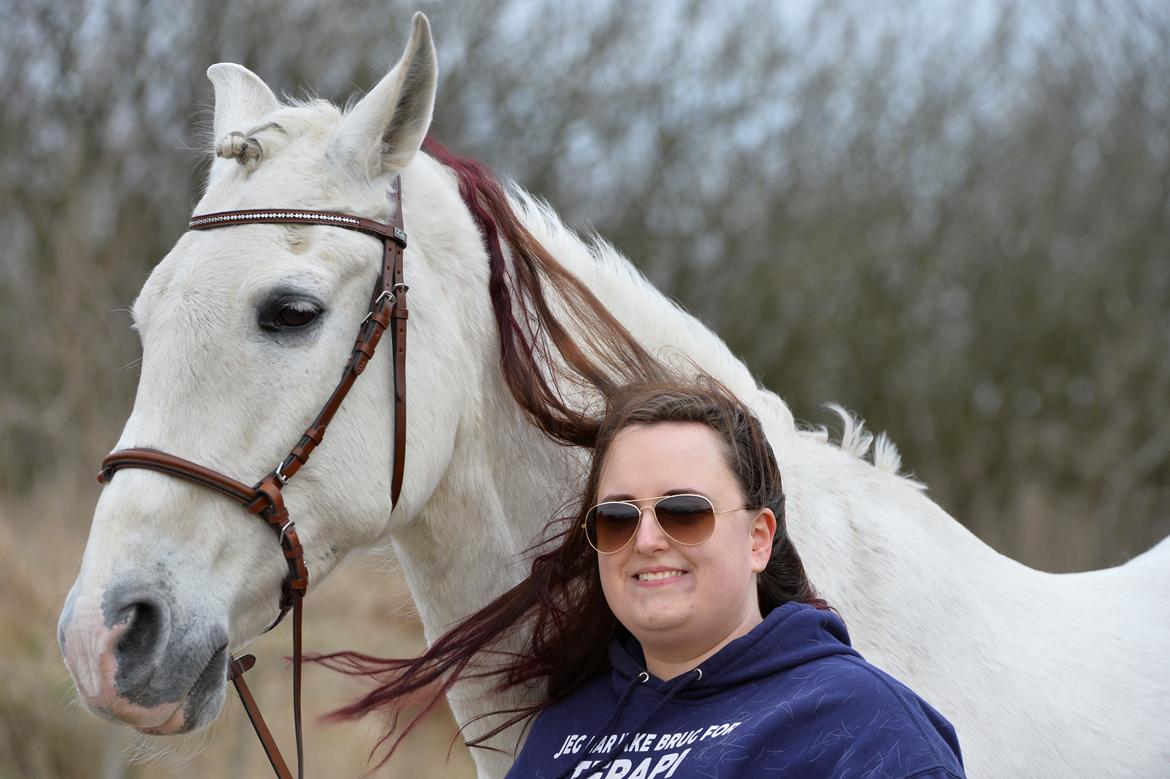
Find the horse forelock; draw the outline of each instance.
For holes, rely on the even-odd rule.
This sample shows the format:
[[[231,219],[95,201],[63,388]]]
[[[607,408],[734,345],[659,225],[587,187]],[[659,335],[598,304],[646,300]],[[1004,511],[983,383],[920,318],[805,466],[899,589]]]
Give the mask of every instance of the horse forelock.
[[[376,219],[387,218],[392,188],[389,180],[379,182],[374,187],[365,170],[334,155],[334,139],[343,125],[346,114],[330,102],[318,99],[290,99],[274,111],[243,127],[232,128],[227,134],[209,139],[206,145],[213,155],[205,194],[197,208],[199,212],[271,207],[295,208],[299,207],[346,211]]]
[[[231,127],[226,135],[207,138],[207,146],[215,150],[225,137],[236,135],[261,145],[264,159],[269,159],[286,145],[300,138],[320,138],[332,133],[339,125],[345,113],[329,101],[318,99],[296,99],[290,98],[276,110],[245,126]]]

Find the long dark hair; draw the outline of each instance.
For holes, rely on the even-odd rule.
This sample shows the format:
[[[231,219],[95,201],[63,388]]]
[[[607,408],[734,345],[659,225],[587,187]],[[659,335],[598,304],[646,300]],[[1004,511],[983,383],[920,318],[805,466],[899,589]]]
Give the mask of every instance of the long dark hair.
[[[785,499],[778,465],[760,424],[752,412],[715,379],[701,378],[633,383],[611,390],[597,425],[588,475],[571,514],[548,523],[545,542],[535,547],[530,573],[523,581],[453,627],[416,659],[380,659],[350,651],[317,657],[316,661],[345,674],[373,677],[381,684],[352,704],[333,713],[334,718],[353,719],[375,711],[398,712],[403,701],[425,691],[431,695],[425,714],[458,680],[489,679],[501,690],[536,682],[544,684],[545,700],[493,713],[506,716],[503,722],[467,744],[484,747],[483,742],[572,694],[595,674],[609,670],[608,643],[620,626],[602,595],[596,556],[582,529],[585,513],[595,500],[602,465],[618,432],[627,426],[674,422],[694,422],[708,425],[724,443],[724,455],[751,508],[770,508],[778,519],[770,561],[756,581],[761,614],[793,600],[828,609],[811,584],[785,526]],[[509,641],[518,634],[526,637],[518,649]],[[382,761],[387,760],[400,739],[393,740]],[[393,726],[377,745],[385,745],[394,733]],[[421,720],[421,713],[406,728],[402,736]]]

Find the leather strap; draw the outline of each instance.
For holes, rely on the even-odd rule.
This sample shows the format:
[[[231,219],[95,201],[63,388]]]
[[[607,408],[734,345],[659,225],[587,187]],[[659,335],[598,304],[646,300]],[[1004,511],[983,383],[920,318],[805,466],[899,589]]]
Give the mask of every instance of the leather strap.
[[[103,460],[98,480],[103,483],[108,482],[116,471],[125,468],[138,468],[152,470],[196,483],[214,490],[240,504],[251,513],[261,516],[277,534],[288,564],[289,572],[284,582],[279,615],[266,631],[275,627],[293,606],[295,593],[307,591],[308,575],[295,525],[291,520],[284,505],[279,483],[274,474],[269,474],[255,486],[250,487],[210,468],[162,451],[145,448],[131,448],[113,452]]]
[[[283,500],[282,489],[304,464],[323,439],[328,426],[356,380],[371,359],[384,331],[390,327],[394,365],[394,406],[395,426],[394,459],[391,488],[392,510],[398,503],[404,472],[406,437],[406,352],[407,290],[403,269],[407,235],[403,227],[401,180],[395,179],[397,195],[390,221],[386,224],[348,214],[316,210],[258,209],[211,213],[193,216],[188,229],[203,230],[250,224],[316,224],[340,227],[370,234],[382,240],[384,248],[378,283],[372,294],[369,310],[362,322],[343,375],[309,427],[276,468],[251,487],[213,469],[168,453],[143,447],[114,451],[103,460],[98,480],[106,484],[122,468],[149,469],[205,486],[241,504],[246,510],[263,518],[277,534],[289,569],[282,588],[279,615],[265,631],[273,629],[291,609],[293,616],[293,700],[298,776],[303,777],[304,764],[301,709],[302,605],[309,579],[302,546]],[[226,677],[232,681],[278,779],[293,778],[242,676],[256,663],[252,654],[230,660]]]
[[[276,776],[282,779],[291,779],[291,774],[271,733],[261,715],[258,707],[242,675],[254,666],[256,660],[253,655],[248,654],[237,658],[232,658],[228,667],[228,678],[234,685],[257,735],[261,742]]]

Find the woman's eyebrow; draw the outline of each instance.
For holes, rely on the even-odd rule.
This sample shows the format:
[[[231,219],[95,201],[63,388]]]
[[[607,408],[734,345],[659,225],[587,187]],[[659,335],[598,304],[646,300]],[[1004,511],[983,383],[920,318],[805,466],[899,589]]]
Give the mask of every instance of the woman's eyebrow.
[[[656,496],[636,497],[629,494],[611,494],[607,495],[598,501],[599,503],[610,502],[626,502],[640,500],[647,500],[681,494],[690,494],[701,495],[706,497],[706,493],[698,489],[687,487],[682,487],[668,490],[660,495]]]

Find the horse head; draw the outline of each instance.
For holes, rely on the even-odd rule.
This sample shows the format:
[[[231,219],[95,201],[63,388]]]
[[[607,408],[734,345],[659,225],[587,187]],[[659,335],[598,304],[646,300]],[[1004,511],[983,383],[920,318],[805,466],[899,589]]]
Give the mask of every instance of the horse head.
[[[225,229],[186,232],[150,275],[132,309],[144,356],[134,408],[114,449],[153,448],[207,466],[249,485],[270,471],[296,441],[341,375],[382,263],[382,244],[368,235],[324,225],[253,224]],[[256,638],[275,618],[287,568],[271,531],[238,505],[195,484],[147,470],[127,469],[112,478],[97,503],[82,564],[59,621],[59,644],[79,692],[91,711],[150,733],[182,733],[214,720],[225,697],[225,671],[230,651]],[[282,104],[260,78],[239,65],[217,64],[207,71],[215,89],[214,133],[216,154],[197,213],[272,208],[344,211],[384,223],[401,195],[392,185],[398,180],[421,201],[442,204],[449,193],[428,191],[435,175],[413,175],[416,168],[436,165],[418,153],[432,118],[437,70],[428,21],[418,14],[404,56],[375,88],[346,113],[323,101]],[[418,380],[435,389],[412,397],[411,418],[427,436],[412,435],[410,477],[392,513],[390,484],[393,446],[392,361],[379,353],[328,429],[328,441],[284,496],[305,548],[311,588],[319,583],[349,551],[378,543],[413,516],[438,479],[455,435],[461,383],[432,364],[418,365]],[[437,285],[421,285],[411,299],[417,310],[412,350],[458,356],[457,296],[439,294]],[[482,255],[473,227],[455,199],[445,251]],[[407,279],[433,272],[423,237],[406,254]],[[414,211],[404,198],[407,226],[438,218]]]

